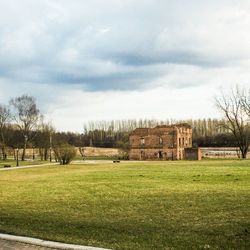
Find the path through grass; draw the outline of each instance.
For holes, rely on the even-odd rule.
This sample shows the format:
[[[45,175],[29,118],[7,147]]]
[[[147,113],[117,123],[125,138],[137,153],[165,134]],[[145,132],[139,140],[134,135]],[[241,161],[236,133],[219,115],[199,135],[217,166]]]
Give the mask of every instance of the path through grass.
[[[37,165],[49,163],[48,161],[32,160],[27,160],[23,161],[19,160],[19,166],[22,166]],[[9,160],[0,160],[0,168],[3,168],[5,164],[6,165],[10,165],[12,167],[16,167],[16,163],[17,164],[16,160],[12,159],[7,159]]]

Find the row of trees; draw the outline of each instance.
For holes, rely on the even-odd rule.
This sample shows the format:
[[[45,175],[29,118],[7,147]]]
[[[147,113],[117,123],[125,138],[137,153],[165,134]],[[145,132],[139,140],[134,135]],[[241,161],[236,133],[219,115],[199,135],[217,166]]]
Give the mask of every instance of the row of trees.
[[[153,127],[160,124],[168,124],[182,122],[184,121],[174,121],[140,120],[141,121],[132,120],[128,121],[125,120],[121,121],[117,121],[103,122],[103,128],[100,122],[95,123],[91,122],[91,126],[86,124],[83,134],[68,132],[56,132],[52,126],[43,122],[38,123],[35,128],[28,132],[29,137],[24,137],[23,132],[13,123],[5,123],[1,122],[1,136],[0,143],[2,151],[2,157],[4,160],[7,156],[5,148],[7,147],[13,149],[27,147],[31,148],[33,147],[39,149],[39,154],[42,160],[47,160],[50,158],[51,148],[54,148],[59,145],[66,143],[80,148],[85,146],[106,147],[112,147],[114,148],[129,149],[128,139],[130,132],[137,127]],[[192,125],[193,129],[193,144],[196,146],[235,146],[235,139],[226,129],[221,127],[221,124],[225,123],[225,120],[218,120],[205,119],[201,120],[193,120],[185,121]],[[114,126],[114,124],[123,124],[118,126]],[[110,127],[105,125],[110,124]]]
[[[191,125],[193,129],[193,145],[198,146],[215,146],[219,147],[224,146],[235,146],[239,148],[242,158],[246,158],[250,144],[250,89],[247,90],[237,85],[231,89],[231,93],[226,94],[222,92],[220,96],[217,97],[215,101],[218,108],[224,117],[221,119],[215,119],[181,120],[178,121],[174,120],[161,120],[163,121],[155,120],[131,120],[113,121],[107,122],[103,121],[99,122],[91,122],[85,126],[84,135],[85,144],[92,146],[92,145],[99,146],[113,146],[127,148],[128,146],[128,136],[131,131],[138,127],[153,127],[157,125],[180,123],[187,123]]]
[[[59,133],[56,133],[54,129],[50,124],[46,124],[43,120],[43,118],[36,104],[34,97],[23,95],[23,96],[11,99],[8,106],[0,105],[0,143],[2,151],[2,159],[7,160],[7,147],[11,147],[14,151],[15,148],[22,148],[22,160],[25,160],[26,150],[27,147],[39,148],[39,153],[42,160],[48,160],[49,156],[51,161],[52,150],[53,150],[55,158],[63,164],[67,164],[75,155],[75,147],[68,145],[64,135]]]
[[[153,127],[164,124],[167,125],[178,123],[187,123],[191,125],[193,129],[193,144],[196,146],[210,147],[215,146],[235,146],[235,140],[228,129],[223,125],[227,121],[224,119],[213,119],[181,120],[149,120],[146,119],[142,120],[131,120],[109,121],[104,121],[92,122],[85,124],[84,128],[84,132],[82,138],[84,145],[90,146],[109,147],[128,147],[128,137],[130,132],[139,127]]]
[[[83,134],[67,132],[56,132],[52,125],[45,123],[33,97],[25,95],[11,99],[8,106],[0,105],[0,144],[2,151],[2,158],[6,159],[7,155],[6,150],[7,147],[13,148],[23,148],[22,159],[24,161],[26,148],[31,147],[39,148],[41,159],[47,160],[52,149],[56,152],[59,152],[58,145],[69,144],[80,148],[85,146],[108,147],[114,147],[124,149],[129,149],[128,139],[130,132],[139,127],[153,127],[164,124],[168,125],[178,123],[187,123],[191,125],[193,129],[193,145],[206,147],[218,146],[238,146],[244,159],[245,158],[250,144],[250,93],[237,87],[228,95],[223,94],[216,99],[217,106],[224,116],[223,119],[172,120],[156,120],[152,119],[136,120],[98,121],[90,122],[84,125],[84,129]]]
[[[171,124],[185,122],[189,123],[193,128],[193,144],[199,146],[234,146],[235,142],[233,137],[228,133],[230,132],[226,127],[220,125],[225,124],[225,120],[211,119],[204,119],[179,121],[175,120],[156,120],[152,119],[136,120],[103,121],[91,122],[84,125],[84,131],[82,134],[66,132],[56,132],[52,125],[44,123],[42,117],[33,97],[24,95],[10,100],[9,106],[0,105],[0,132],[1,134],[0,143],[2,151],[2,158],[6,160],[6,147],[17,148],[23,148],[22,160],[24,159],[27,146],[32,147],[39,148],[41,159],[47,160],[49,156],[49,150],[57,145],[67,143],[79,147],[89,146],[104,147],[116,147],[126,149],[128,148],[128,138],[131,131],[138,127],[152,127],[164,124]]]

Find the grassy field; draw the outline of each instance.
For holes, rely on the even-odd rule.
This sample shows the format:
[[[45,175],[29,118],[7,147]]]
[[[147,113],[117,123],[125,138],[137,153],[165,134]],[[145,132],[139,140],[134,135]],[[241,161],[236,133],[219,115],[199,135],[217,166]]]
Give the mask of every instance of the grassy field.
[[[42,164],[49,163],[48,161],[31,160],[27,160],[23,161],[19,160],[19,166],[25,166],[34,165],[38,165]],[[0,168],[3,168],[5,164],[6,165],[11,165],[11,167],[16,167],[16,160],[12,159],[7,159],[9,160],[0,160]]]
[[[250,249],[250,161],[230,160],[205,160],[200,162],[185,161],[133,163],[57,166],[7,171],[0,171],[0,232],[29,236],[72,243],[118,249]]]

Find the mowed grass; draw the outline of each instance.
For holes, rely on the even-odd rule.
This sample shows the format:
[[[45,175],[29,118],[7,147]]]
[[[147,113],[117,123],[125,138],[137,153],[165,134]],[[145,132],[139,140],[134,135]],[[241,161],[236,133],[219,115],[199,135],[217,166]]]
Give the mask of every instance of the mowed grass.
[[[250,161],[230,160],[206,160],[199,162],[188,161],[135,163],[74,165],[0,171],[0,232],[41,238],[51,240],[116,249],[250,249]]]

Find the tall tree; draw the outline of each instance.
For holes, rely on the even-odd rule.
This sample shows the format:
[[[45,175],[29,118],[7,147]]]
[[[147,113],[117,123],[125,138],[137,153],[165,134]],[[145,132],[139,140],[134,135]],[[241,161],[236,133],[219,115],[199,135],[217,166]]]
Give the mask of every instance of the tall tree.
[[[36,136],[34,139],[34,146],[38,148],[39,148],[39,152],[40,154],[41,160],[48,160],[48,156],[49,157],[51,161],[51,159],[53,135],[54,135],[55,131],[54,127],[49,123],[41,122],[39,132],[38,130]]]
[[[6,151],[6,142],[5,137],[7,125],[10,120],[10,111],[8,107],[0,104],[0,133],[1,137],[0,139],[2,147],[2,159],[5,160],[6,160],[7,156]]]
[[[37,107],[34,97],[26,95],[21,95],[23,96],[17,97],[15,98],[10,100],[10,104],[13,109],[13,118],[16,124],[21,132],[23,136],[24,141],[23,146],[22,160],[24,160],[26,151],[27,143],[31,138],[32,131],[36,130],[40,119],[41,118],[39,109]]]
[[[226,129],[232,133],[236,140],[236,143],[241,153],[242,158],[246,158],[248,150],[250,143],[250,125],[249,121],[248,116],[244,107],[242,104],[242,99],[244,96],[244,92],[237,85],[236,88],[231,90],[231,94],[227,95],[222,93],[221,97],[216,98],[216,104],[218,108],[223,114],[226,120],[223,125]]]

